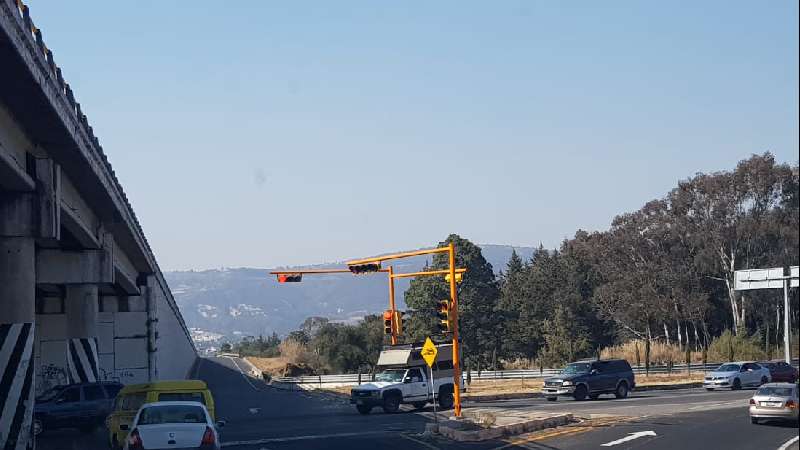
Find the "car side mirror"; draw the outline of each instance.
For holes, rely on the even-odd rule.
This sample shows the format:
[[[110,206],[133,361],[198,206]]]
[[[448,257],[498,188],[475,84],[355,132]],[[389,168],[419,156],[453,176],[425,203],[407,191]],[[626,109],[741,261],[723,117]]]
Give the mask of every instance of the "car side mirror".
[[[598,374],[598,373],[597,369],[593,369],[589,372],[591,373],[589,374],[593,376]]]
[[[403,379],[403,383],[410,383],[412,382],[412,378],[410,377],[406,377]]]
[[[221,429],[222,427],[223,429],[226,424],[226,420],[221,419],[221,420],[216,421],[215,424],[216,428]]]
[[[120,424],[119,428],[120,428],[121,431],[125,431],[129,430],[129,425],[127,424]]]

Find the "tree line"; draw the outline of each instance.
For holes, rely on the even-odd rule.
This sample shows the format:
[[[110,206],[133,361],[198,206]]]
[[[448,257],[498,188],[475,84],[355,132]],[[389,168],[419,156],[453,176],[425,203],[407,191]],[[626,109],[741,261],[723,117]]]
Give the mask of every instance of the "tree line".
[[[599,349],[637,339],[649,344],[656,341],[698,351],[706,349],[722,334],[762,344],[766,355],[782,340],[783,294],[776,291],[734,291],[734,270],[749,268],[781,267],[798,264],[799,193],[798,166],[779,163],[768,152],[739,162],[733,170],[698,174],[681,182],[663,197],[648,202],[639,210],[614,217],[609,230],[590,232],[580,230],[555,249],[538,248],[529,260],[523,260],[515,253],[497,276],[477,245],[457,235],[451,235],[438,245],[456,244],[456,265],[468,270],[458,287],[460,331],[466,364],[474,368],[524,362],[555,367],[571,360],[599,354]],[[352,371],[374,362],[385,339],[380,318],[371,316],[357,326],[327,323],[293,333],[289,338],[302,341],[328,371]],[[405,294],[405,303],[414,312],[407,321],[404,340],[419,341],[436,333],[436,303],[449,297],[449,285],[440,277],[414,278]],[[446,255],[433,255],[429,269],[447,269]],[[792,326],[798,328],[797,307],[792,314]],[[795,288],[791,296],[796,307],[798,295]]]

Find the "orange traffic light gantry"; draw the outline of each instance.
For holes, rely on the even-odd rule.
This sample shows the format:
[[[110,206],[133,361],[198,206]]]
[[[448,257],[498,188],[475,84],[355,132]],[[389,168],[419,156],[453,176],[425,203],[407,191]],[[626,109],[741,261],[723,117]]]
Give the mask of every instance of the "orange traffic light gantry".
[[[275,271],[269,273],[277,275],[279,283],[292,282],[301,282],[303,274],[317,274],[350,273],[357,275],[380,272],[388,273],[389,287],[389,310],[385,311],[383,316],[384,324],[384,332],[391,335],[391,345],[397,345],[397,337],[401,335],[404,327],[402,313],[396,310],[394,290],[394,279],[411,277],[443,275],[450,288],[450,298],[446,303],[446,331],[452,334],[453,379],[454,413],[456,417],[461,417],[461,402],[460,395],[461,379],[458,330],[458,302],[456,284],[460,281],[467,269],[455,267],[455,246],[450,242],[446,247],[442,247],[385,255],[346,262],[347,269],[323,269],[309,270]],[[439,253],[448,253],[448,269],[395,274],[392,266],[385,268],[381,267],[381,262],[391,260]],[[445,304],[444,300],[439,304]]]

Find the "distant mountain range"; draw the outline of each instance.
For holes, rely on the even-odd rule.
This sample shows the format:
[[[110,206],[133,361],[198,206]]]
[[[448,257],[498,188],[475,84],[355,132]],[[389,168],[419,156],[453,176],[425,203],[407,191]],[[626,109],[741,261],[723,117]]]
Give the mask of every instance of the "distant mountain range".
[[[270,334],[274,331],[282,335],[296,329],[309,316],[320,316],[342,322],[355,322],[365,315],[377,313],[386,309],[388,301],[386,276],[366,276],[321,275],[304,277],[301,283],[277,283],[275,276],[269,274],[270,269],[239,268],[166,272],[165,276],[188,327],[223,335],[223,339],[236,340],[245,335]],[[529,259],[535,250],[530,247],[515,247],[503,245],[480,245],[483,255],[492,265],[496,273],[505,269],[513,249],[524,259]],[[397,272],[420,271],[429,259],[424,256],[395,261],[393,265]],[[408,286],[409,280],[397,280],[396,293],[400,308],[404,308],[403,295]],[[302,268],[340,267],[342,263],[308,266]]]

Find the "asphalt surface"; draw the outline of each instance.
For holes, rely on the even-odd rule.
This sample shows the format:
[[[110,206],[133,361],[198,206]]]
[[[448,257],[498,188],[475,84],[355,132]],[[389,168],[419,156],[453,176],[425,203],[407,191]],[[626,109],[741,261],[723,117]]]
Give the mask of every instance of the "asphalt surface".
[[[478,450],[517,448],[577,450],[586,449],[727,449],[776,449],[798,434],[796,425],[767,424],[751,426],[747,412],[747,402],[753,391],[723,391],[707,392],[701,389],[634,393],[624,401],[603,397],[595,401],[576,402],[572,400],[549,402],[543,399],[529,399],[475,404],[469,403],[464,407],[499,407],[520,410],[559,412],[571,412],[586,421],[557,429],[503,440],[474,443],[458,443],[441,439],[425,439],[420,435],[432,417],[431,408],[419,413],[407,409],[397,414],[385,414],[377,407],[371,415],[363,416],[344,400],[333,396],[276,390],[243,374],[244,363],[234,358],[205,358],[198,367],[198,377],[207,382],[215,397],[218,418],[228,420],[220,435],[225,450],[355,449],[408,450],[445,448]],[[37,444],[38,450],[90,450],[107,448],[105,429],[90,435],[83,435],[75,431],[43,432]],[[601,445],[629,437],[632,433],[644,433],[636,438],[609,447]],[[796,443],[788,449],[799,449]]]

